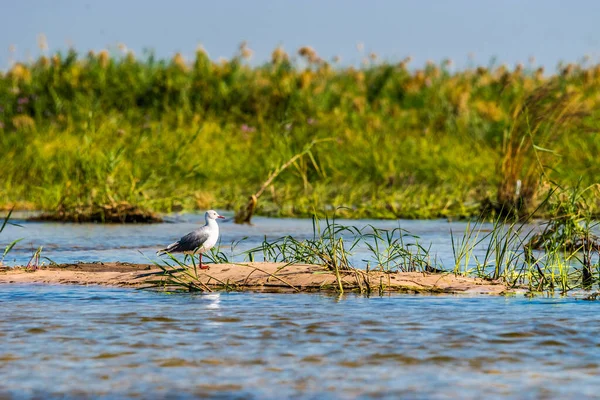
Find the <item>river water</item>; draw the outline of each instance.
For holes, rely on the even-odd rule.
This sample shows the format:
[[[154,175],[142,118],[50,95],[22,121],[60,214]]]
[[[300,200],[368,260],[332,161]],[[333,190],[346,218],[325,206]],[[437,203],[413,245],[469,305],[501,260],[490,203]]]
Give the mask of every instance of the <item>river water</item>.
[[[369,297],[310,294],[214,293],[204,295],[176,294],[98,287],[27,285],[0,285],[0,398],[145,398],[218,398],[269,399],[292,398],[393,398],[432,399],[475,398],[595,398],[600,391],[600,325],[597,302],[581,301],[580,296],[527,298],[521,295],[516,297],[394,295]],[[24,237],[4,262],[26,264],[34,248],[45,246],[42,254],[57,262],[92,261],[113,261],[148,262],[157,248],[172,241],[196,226],[200,217],[189,215],[176,218],[176,223],[152,225],[81,225],[20,222],[24,227],[9,227],[0,236],[2,248],[7,240]],[[246,238],[239,246],[249,248],[266,238],[273,239],[289,234],[299,238],[312,236],[312,221],[256,218],[254,227],[222,223],[223,245]],[[453,262],[449,231],[463,232],[466,224],[441,221],[401,221],[401,227],[420,237],[419,242],[432,247],[442,263]],[[383,228],[397,228],[398,221],[359,221]]]
[[[597,303],[568,298],[538,298],[431,296],[342,297],[308,294],[225,293],[202,295],[172,295],[132,290],[74,286],[0,285],[0,377],[0,396],[47,398],[124,398],[182,398],[205,397],[232,398],[441,398],[595,398],[600,390],[600,325]]]

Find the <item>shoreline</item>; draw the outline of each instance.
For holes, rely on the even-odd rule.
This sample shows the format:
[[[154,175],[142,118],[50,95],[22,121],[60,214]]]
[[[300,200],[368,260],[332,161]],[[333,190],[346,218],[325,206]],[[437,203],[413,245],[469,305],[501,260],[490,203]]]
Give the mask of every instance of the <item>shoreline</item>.
[[[486,281],[478,278],[463,277],[448,273],[407,272],[385,273],[377,271],[366,272],[359,270],[341,272],[339,282],[336,275],[320,266],[314,265],[261,262],[232,264],[209,264],[210,270],[198,270],[197,285],[208,291],[232,291],[277,292],[291,293],[296,292],[338,292],[340,281],[345,292],[404,293],[444,294],[474,294],[501,295],[507,292],[507,287],[503,284]],[[23,267],[0,267],[0,284],[25,284],[29,283],[54,284],[94,285],[137,288],[162,288],[168,289],[173,287],[169,282],[170,276],[166,275],[163,270],[153,264],[138,264],[115,262],[96,263],[62,264],[43,267],[30,271]],[[173,272],[179,276],[184,276],[183,268],[175,268]],[[187,271],[194,275],[194,270],[190,267]]]

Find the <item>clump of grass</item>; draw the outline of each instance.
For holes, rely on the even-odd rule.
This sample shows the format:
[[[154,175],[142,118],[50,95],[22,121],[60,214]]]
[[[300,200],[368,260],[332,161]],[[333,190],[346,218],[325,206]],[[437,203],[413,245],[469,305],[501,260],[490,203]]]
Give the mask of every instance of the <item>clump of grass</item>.
[[[83,223],[90,222],[113,223],[157,223],[163,221],[162,217],[153,212],[131,204],[124,201],[108,204],[91,204],[74,207],[65,205],[61,203],[56,210],[49,212],[45,212],[37,216],[31,217],[30,220],[45,221],[70,222]]]
[[[468,222],[461,237],[455,237],[454,231],[450,230],[451,241],[454,260],[453,274],[468,275],[473,274],[473,266],[471,260],[475,249],[485,238],[479,239],[481,228],[482,220],[478,220],[472,225],[471,221]],[[476,264],[480,276],[483,272],[481,267],[485,266],[478,262]]]
[[[33,271],[37,270],[40,266],[40,261],[43,248],[43,246],[39,246],[36,250],[32,255],[25,269],[28,271]]]
[[[339,291],[343,293],[343,287],[340,274],[355,270],[349,260],[352,251],[359,243],[358,235],[361,233],[356,228],[338,225],[333,217],[331,221],[327,217],[324,229],[320,231],[320,223],[318,218],[313,215],[313,239],[299,240],[291,236],[287,236],[272,242],[264,241],[260,247],[249,251],[249,257],[254,258],[254,253],[261,252],[265,260],[277,262],[311,264],[320,265],[336,275]]]
[[[594,188],[594,186],[581,189],[577,187],[567,189],[558,187],[553,197],[550,205],[553,215],[544,225],[544,229],[531,237],[527,244],[527,249],[541,250],[553,254],[559,253],[563,255],[563,259],[575,259],[577,268],[573,270],[582,287],[589,288],[594,282],[594,272],[600,272],[598,262],[600,251],[600,238],[592,232],[598,224],[590,210],[584,193]],[[600,281],[597,277],[596,281]]]
[[[372,269],[388,273],[400,272],[443,272],[436,260],[431,258],[431,247],[426,248],[419,244],[419,237],[411,234],[407,231],[399,227],[390,230],[377,228],[371,225],[362,229],[361,238],[362,244],[370,251],[370,259],[362,260],[367,262],[367,270]],[[370,229],[371,232],[364,233],[365,229]]]
[[[552,80],[529,93],[522,104],[516,106],[511,127],[503,134],[502,153],[499,169],[500,181],[494,210],[518,217],[525,217],[537,207],[546,193],[541,193],[543,185],[548,178],[546,170],[551,170],[557,165],[558,153],[549,147],[556,143],[561,135],[568,135],[569,131],[579,132],[585,128],[584,121],[590,114],[587,103],[582,101],[580,93],[561,89],[558,81]]]
[[[335,219],[326,218],[325,227],[321,231],[319,219],[313,215],[313,239],[299,240],[291,236],[287,236],[271,242],[265,240],[260,247],[249,251],[250,254],[261,252],[265,260],[276,262],[285,262],[311,264],[321,265],[332,271],[349,271],[352,267],[349,260],[353,250],[359,243],[360,232],[357,228],[345,226],[336,223]]]
[[[199,270],[194,256],[187,256],[181,261],[171,254],[167,253],[168,259],[161,262],[151,260],[151,262],[163,271],[162,279],[148,281],[150,288],[161,288],[164,290],[171,290],[193,292],[212,292],[213,290],[199,279]],[[204,269],[201,273],[218,283],[222,289],[229,291],[233,291],[237,290],[237,286],[217,279]],[[220,260],[221,253],[217,250],[213,250],[212,255],[207,257],[213,261],[218,260],[226,262],[228,259]],[[191,260],[191,269],[187,260]]]
[[[532,215],[519,221],[507,214],[497,216],[491,228],[484,231],[481,220],[472,227],[468,225],[461,239],[453,239],[453,246],[455,257],[455,273],[473,275],[492,280],[501,279],[510,286],[525,286],[532,292],[552,291],[558,290],[562,293],[578,288],[588,289],[600,282],[599,249],[596,236],[591,231],[596,225],[590,214],[585,214],[586,207],[581,204],[585,190],[555,188],[545,200],[554,216],[542,224],[541,230]]]
[[[549,206],[552,214],[551,218],[544,224],[544,229],[532,236],[527,245],[534,250],[562,248],[568,251],[591,250],[600,250],[600,238],[591,231],[598,224],[594,219],[584,194],[595,186],[582,189],[576,186],[569,189],[558,187],[551,199]]]

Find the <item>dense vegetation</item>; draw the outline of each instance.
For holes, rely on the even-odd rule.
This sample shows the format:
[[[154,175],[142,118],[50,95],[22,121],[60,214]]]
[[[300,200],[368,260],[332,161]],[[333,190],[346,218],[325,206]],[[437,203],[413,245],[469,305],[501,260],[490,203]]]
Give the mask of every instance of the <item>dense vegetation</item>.
[[[517,66],[511,70],[503,66],[452,71],[450,62],[409,69],[409,60],[394,64],[371,61],[359,69],[324,62],[311,47],[301,48],[293,58],[279,48],[273,51],[271,62],[253,68],[245,60],[249,50],[242,45],[239,55],[227,61],[212,61],[201,49],[189,63],[178,54],[171,60],[137,59],[131,54],[111,55],[106,51],[81,57],[74,52],[41,57],[29,64],[17,63],[0,75],[0,207],[57,211],[66,219],[134,208],[161,211],[240,207],[278,167],[313,143],[313,147],[289,166],[265,189],[256,210],[261,214],[303,216],[340,206],[349,207],[337,212],[351,217],[416,218],[477,215],[483,210],[527,213],[539,205],[552,186],[590,188],[583,191],[584,205],[597,213],[600,140],[596,118],[600,110],[600,65],[565,65],[549,76],[540,68]]]

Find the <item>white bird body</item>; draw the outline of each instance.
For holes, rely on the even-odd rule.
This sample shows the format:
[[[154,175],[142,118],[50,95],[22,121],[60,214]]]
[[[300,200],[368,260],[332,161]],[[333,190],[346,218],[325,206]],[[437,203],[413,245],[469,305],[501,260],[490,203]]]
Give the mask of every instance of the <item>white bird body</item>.
[[[184,236],[164,249],[158,251],[157,255],[169,253],[199,254],[200,268],[207,269],[210,267],[202,265],[202,254],[208,251],[215,246],[218,241],[219,235],[219,227],[216,220],[225,218],[221,216],[214,210],[210,210],[205,213],[206,224],[198,229]]]
[[[184,251],[185,254],[193,254],[204,253],[208,251],[215,246],[218,241],[219,235],[219,227],[215,219],[209,219],[206,225],[195,231],[197,237],[202,237],[206,236],[205,241],[198,247],[194,250],[190,251]]]

